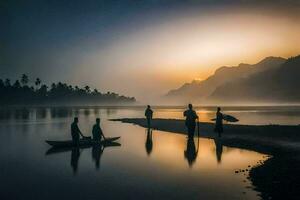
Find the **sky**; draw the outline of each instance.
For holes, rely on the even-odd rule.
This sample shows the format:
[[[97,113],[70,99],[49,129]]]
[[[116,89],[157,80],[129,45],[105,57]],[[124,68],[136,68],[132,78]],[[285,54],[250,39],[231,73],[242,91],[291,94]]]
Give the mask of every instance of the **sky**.
[[[169,91],[195,79],[202,80],[213,74],[217,67],[237,65],[241,63],[256,63],[268,56],[290,57],[300,54],[300,0],[222,0],[218,1],[210,0],[144,0],[104,0],[87,0],[83,1],[75,0],[1,0],[0,5],[0,78],[20,78],[21,74],[26,73],[32,80],[39,76],[45,84],[60,81],[81,86],[88,85],[101,91],[111,91],[130,96],[134,96],[141,102],[150,103],[160,96]]]

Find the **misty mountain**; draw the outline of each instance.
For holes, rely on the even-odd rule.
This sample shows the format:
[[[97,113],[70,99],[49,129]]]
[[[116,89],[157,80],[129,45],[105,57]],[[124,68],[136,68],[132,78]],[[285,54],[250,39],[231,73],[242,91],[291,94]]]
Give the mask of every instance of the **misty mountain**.
[[[283,63],[280,67],[272,68],[266,71],[254,74],[246,78],[242,78],[224,84],[218,87],[208,99],[212,101],[229,102],[295,102],[300,102],[300,95],[299,91],[300,83],[300,54],[299,56],[290,58]]]
[[[237,66],[228,67],[224,66],[217,69],[213,75],[202,81],[194,81],[190,83],[185,83],[184,85],[177,89],[169,91],[166,97],[169,99],[177,100],[181,102],[201,101],[207,98],[212,95],[217,88],[225,84],[236,80],[248,78],[249,76],[272,69],[276,69],[287,60],[279,57],[267,57],[258,63],[253,65],[247,64],[242,63]]]

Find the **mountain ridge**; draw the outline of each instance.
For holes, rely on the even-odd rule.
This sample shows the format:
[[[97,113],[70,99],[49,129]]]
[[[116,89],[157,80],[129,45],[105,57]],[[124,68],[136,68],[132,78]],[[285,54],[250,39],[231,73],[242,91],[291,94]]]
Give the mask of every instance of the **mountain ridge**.
[[[243,78],[224,84],[220,86],[212,93],[208,99],[211,101],[220,102],[237,102],[235,101],[251,102],[255,101],[258,102],[262,102],[266,101],[271,102],[300,102],[300,94],[298,90],[300,86],[300,55],[287,59],[279,68],[275,68],[267,70],[267,71],[254,74],[247,78]]]
[[[202,81],[193,81],[190,83],[185,83],[180,87],[174,90],[170,90],[165,96],[166,98],[171,99],[170,98],[178,100],[182,102],[200,101],[205,99],[209,97],[217,88],[226,83],[229,82],[250,76],[253,74],[261,72],[266,71],[273,68],[277,68],[287,60],[281,57],[277,57],[269,56],[257,63],[252,65],[250,64],[241,63],[237,66],[223,66],[217,69],[213,75]]]

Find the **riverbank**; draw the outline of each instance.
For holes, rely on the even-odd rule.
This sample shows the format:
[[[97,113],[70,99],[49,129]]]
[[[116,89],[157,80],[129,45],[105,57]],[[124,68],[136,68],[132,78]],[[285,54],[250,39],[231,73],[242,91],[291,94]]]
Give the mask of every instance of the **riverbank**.
[[[258,190],[261,194],[263,199],[298,199],[300,192],[299,190],[300,186],[300,126],[262,125],[264,126],[236,125],[226,124],[224,127],[224,132],[221,138],[222,144],[226,146],[250,150],[270,155],[272,156],[262,165],[254,166],[250,171],[249,176],[256,190]],[[154,119],[152,122],[152,128],[158,130],[184,134],[186,134],[186,130],[183,120],[171,119]],[[214,123],[199,123],[199,133],[200,137],[209,138],[211,139],[216,138],[216,133],[214,133]],[[112,121],[120,121],[124,123],[130,123],[147,128],[146,120],[141,118],[124,118],[122,119],[112,119]]]

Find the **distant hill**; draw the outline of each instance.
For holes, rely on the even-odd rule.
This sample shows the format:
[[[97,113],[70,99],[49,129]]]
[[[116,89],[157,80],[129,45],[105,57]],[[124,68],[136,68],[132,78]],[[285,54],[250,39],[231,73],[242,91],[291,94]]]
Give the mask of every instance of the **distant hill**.
[[[177,100],[177,101],[186,103],[187,102],[195,102],[202,101],[209,97],[214,93],[216,89],[225,84],[237,80],[247,78],[252,75],[272,69],[276,69],[280,67],[280,65],[284,63],[286,59],[279,57],[267,57],[258,63],[253,65],[247,64],[242,63],[237,66],[228,67],[224,66],[217,69],[214,74],[203,81],[194,81],[190,83],[185,83],[184,85],[177,89],[169,91],[166,96],[169,99]]]
[[[300,94],[299,90],[300,86],[300,55],[295,57],[290,58],[279,67],[271,68],[266,71],[254,74],[245,78],[241,78],[224,84],[220,86],[210,95],[209,99],[210,101],[229,102],[300,102]]]

